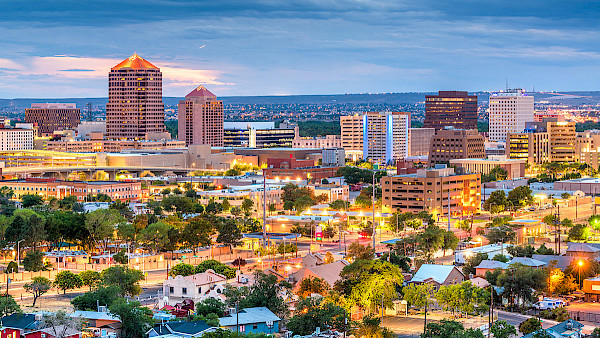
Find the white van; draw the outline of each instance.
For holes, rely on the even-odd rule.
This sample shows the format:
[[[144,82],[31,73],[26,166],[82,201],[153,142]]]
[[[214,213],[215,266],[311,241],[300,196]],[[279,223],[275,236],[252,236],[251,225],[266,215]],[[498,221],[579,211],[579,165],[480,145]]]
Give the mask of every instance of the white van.
[[[532,306],[536,309],[541,310],[549,310],[565,306],[566,304],[563,300],[559,299],[547,298],[545,298],[541,301],[537,302]]]

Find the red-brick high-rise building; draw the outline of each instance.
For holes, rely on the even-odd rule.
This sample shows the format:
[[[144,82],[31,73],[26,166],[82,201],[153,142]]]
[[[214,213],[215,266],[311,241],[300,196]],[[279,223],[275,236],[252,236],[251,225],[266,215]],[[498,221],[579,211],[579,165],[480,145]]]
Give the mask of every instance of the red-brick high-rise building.
[[[446,127],[453,127],[459,129],[477,129],[477,104],[478,100],[476,95],[470,96],[466,91],[439,91],[438,95],[427,95],[425,105],[426,110],[424,124],[424,128],[435,128],[437,131]]]
[[[25,123],[34,123],[37,127],[37,136],[42,137],[52,135],[55,131],[59,131],[67,129],[74,129],[80,122],[80,109],[76,107],[76,103],[32,103],[30,108],[26,108],[25,113]]]
[[[147,133],[158,132],[164,132],[164,105],[162,99],[162,75],[160,69],[136,54],[132,56],[111,68],[109,75],[109,99],[106,109],[107,137],[114,139],[144,139]]]

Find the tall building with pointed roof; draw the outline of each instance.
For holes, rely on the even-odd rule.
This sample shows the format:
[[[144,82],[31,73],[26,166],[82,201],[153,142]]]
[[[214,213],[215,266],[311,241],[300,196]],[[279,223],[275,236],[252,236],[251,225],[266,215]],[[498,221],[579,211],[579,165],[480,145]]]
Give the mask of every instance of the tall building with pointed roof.
[[[147,133],[164,132],[164,105],[162,99],[162,75],[160,69],[138,55],[134,54],[110,69],[109,77],[109,98],[106,108],[107,137],[114,139],[144,139]]]
[[[187,94],[185,100],[181,100],[178,105],[178,140],[186,142],[186,145],[195,144],[208,144],[214,147],[223,147],[224,124],[223,101],[217,100],[216,96],[202,85]]]

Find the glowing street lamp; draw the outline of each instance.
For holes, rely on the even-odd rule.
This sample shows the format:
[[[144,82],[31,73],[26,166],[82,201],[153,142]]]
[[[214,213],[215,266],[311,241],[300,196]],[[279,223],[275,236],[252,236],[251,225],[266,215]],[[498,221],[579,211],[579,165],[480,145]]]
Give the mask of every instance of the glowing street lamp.
[[[580,290],[581,288],[581,270],[584,264],[583,260],[580,259],[577,263],[578,265],[579,285]]]

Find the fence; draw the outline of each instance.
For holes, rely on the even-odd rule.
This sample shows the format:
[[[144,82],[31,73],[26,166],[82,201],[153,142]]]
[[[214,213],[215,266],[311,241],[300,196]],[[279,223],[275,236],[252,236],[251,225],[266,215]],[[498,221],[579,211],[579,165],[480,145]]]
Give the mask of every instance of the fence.
[[[591,312],[575,311],[568,311],[571,318],[577,321],[583,321],[593,323],[600,323],[600,313]]]
[[[7,278],[11,278],[11,282],[25,281],[29,281],[36,277],[44,277],[53,280],[58,272],[57,270],[51,270],[47,271],[29,272],[8,273],[8,274],[4,273],[0,274],[0,283],[7,283]]]

